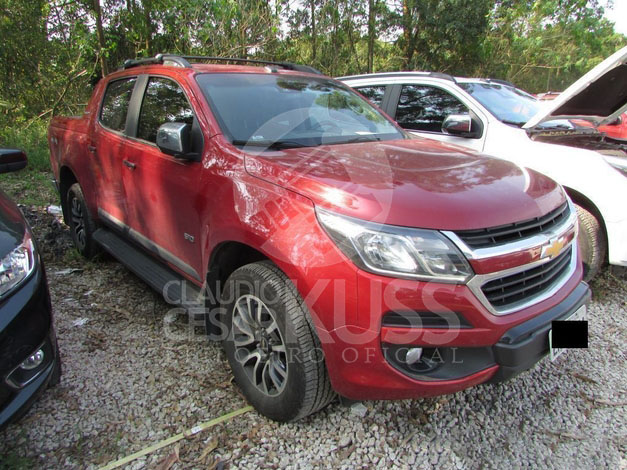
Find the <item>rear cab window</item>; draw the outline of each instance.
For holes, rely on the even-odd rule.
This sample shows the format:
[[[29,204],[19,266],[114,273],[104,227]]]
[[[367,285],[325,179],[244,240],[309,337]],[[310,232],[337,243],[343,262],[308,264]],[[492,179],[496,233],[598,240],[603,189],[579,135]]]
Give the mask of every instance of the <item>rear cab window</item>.
[[[137,78],[131,77],[116,80],[109,83],[105,92],[99,118],[101,124],[108,129],[120,132],[125,132],[127,115],[132,94]]]

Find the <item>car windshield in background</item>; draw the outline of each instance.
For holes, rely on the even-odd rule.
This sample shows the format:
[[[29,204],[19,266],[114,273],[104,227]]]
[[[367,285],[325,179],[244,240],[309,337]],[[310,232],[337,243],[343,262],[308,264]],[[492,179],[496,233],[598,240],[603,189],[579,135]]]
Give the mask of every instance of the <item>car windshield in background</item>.
[[[473,82],[466,82],[459,85],[490,111],[495,116],[504,123],[522,126],[534,116],[541,109],[542,105],[537,99],[525,92],[514,87],[495,83]]]
[[[305,147],[330,144],[400,139],[405,137],[392,123],[368,103],[349,89],[326,79],[274,74],[199,74],[197,80],[215,115],[225,135],[236,145],[275,148]]]

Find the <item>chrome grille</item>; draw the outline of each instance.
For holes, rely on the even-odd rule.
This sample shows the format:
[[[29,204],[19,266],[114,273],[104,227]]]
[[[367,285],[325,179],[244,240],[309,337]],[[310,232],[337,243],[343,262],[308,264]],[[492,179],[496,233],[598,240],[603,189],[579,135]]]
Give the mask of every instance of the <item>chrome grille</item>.
[[[510,307],[521,301],[526,301],[545,292],[555,285],[555,284],[569,268],[571,262],[572,252],[576,245],[572,245],[556,257],[547,262],[526,270],[489,281],[481,286],[481,290],[486,298],[495,309],[499,310]]]
[[[524,238],[530,237],[550,229],[558,225],[568,218],[570,211],[568,203],[564,203],[563,205],[543,216],[515,223],[495,227],[473,230],[456,231],[455,234],[471,249],[490,247],[511,242]]]

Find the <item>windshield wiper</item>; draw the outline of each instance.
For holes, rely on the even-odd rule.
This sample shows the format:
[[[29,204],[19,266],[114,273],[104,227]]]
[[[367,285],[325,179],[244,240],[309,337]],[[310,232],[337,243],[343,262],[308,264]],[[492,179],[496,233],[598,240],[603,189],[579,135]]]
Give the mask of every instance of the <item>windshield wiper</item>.
[[[511,125],[518,127],[521,127],[525,125],[526,123],[526,121],[523,122],[519,121],[506,120],[502,120],[500,121],[506,124]]]
[[[381,141],[381,138],[375,135],[362,135],[346,140],[340,140],[336,143],[340,144],[353,143],[368,142]]]
[[[312,145],[306,145],[295,141],[283,140],[272,141],[264,140],[251,140],[235,139],[231,141],[233,145],[247,147],[258,147],[272,149],[285,149],[294,148],[309,147]]]
[[[547,129],[545,130],[556,129],[561,129],[559,130],[565,129],[570,130],[575,129],[575,127],[571,125],[565,124],[560,124],[544,125],[544,123],[541,123],[537,125],[538,128]]]

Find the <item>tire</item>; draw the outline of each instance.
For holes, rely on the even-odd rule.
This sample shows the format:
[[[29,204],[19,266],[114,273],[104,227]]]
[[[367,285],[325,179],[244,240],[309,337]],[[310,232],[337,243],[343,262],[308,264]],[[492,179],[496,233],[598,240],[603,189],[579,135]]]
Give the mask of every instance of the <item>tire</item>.
[[[50,380],[48,384],[49,387],[54,387],[58,385],[61,381],[62,369],[62,362],[59,351],[57,339],[55,334],[54,342],[54,346],[56,361]]]
[[[576,207],[579,223],[579,246],[584,268],[584,280],[589,281],[594,278],[604,264],[607,250],[607,244],[604,231],[599,222],[593,214],[583,207],[576,205]]]
[[[258,412],[271,419],[282,422],[295,421],[318,411],[330,403],[335,396],[329,380],[319,340],[306,307],[292,282],[271,262],[260,262],[246,265],[234,271],[225,284],[221,305],[228,334],[223,345],[236,382],[249,402]]]
[[[75,183],[68,189],[66,200],[66,212],[68,215],[68,224],[70,228],[72,239],[76,248],[80,254],[87,258],[92,258],[100,252],[100,247],[93,238],[93,233],[97,230],[97,225],[89,211],[81,188],[79,183]]]

